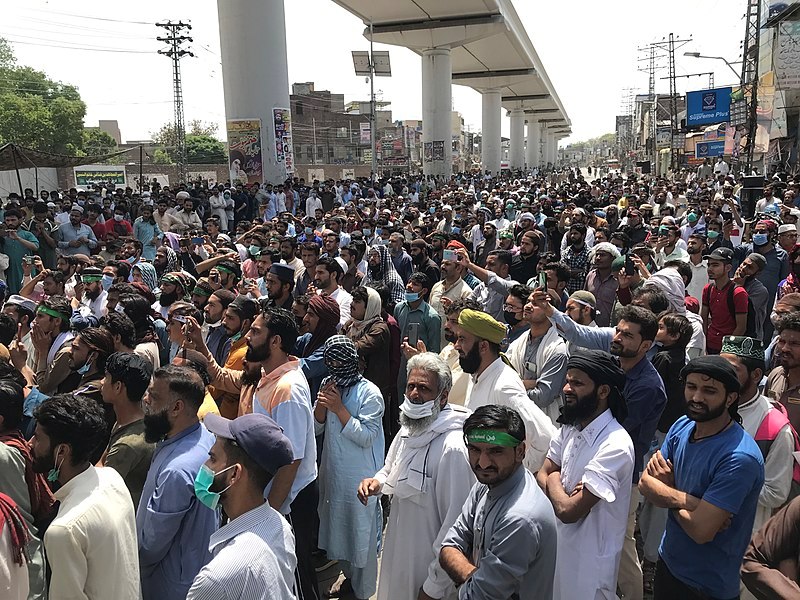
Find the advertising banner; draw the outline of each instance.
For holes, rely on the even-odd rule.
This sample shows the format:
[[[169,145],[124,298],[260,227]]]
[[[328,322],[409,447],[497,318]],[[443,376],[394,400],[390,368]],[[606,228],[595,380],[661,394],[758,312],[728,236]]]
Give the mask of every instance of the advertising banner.
[[[359,141],[361,145],[369,145],[371,137],[370,132],[370,123],[366,122],[362,122],[359,124],[360,132],[360,136]]]
[[[731,87],[725,87],[708,90],[695,91],[687,93],[687,115],[686,122],[689,127],[725,122],[730,121]]]
[[[276,162],[284,164],[287,176],[294,173],[294,164],[293,149],[291,129],[291,114],[289,108],[274,108],[273,113],[275,141]]]
[[[241,183],[250,184],[263,182],[263,166],[261,124],[261,119],[229,119],[227,123],[227,136],[229,148],[229,162],[230,178],[232,183]]]
[[[355,179],[355,169],[349,168],[351,169],[342,169],[342,174],[341,176],[343,180],[347,180],[347,179],[351,180]]]
[[[724,152],[725,142],[724,140],[715,141],[697,142],[695,149],[697,159],[702,159],[712,157],[722,156]]]
[[[777,27],[777,42],[775,52],[773,57],[778,87],[783,90],[792,89],[800,87],[800,21],[781,21]]]
[[[671,131],[670,127],[658,127],[656,131],[656,148],[669,148],[670,146]]]
[[[116,186],[126,186],[126,175],[124,166],[100,165],[87,165],[89,166],[74,167],[75,186],[89,186],[95,184],[113,184]]]

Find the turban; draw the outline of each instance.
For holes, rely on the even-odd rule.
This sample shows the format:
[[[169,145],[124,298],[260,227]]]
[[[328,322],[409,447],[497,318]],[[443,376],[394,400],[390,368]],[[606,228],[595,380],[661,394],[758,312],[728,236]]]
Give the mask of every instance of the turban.
[[[481,339],[487,340],[496,344],[500,344],[507,337],[507,329],[505,325],[497,321],[492,317],[485,313],[469,309],[465,309],[459,314],[458,324],[469,333]]]
[[[739,392],[741,387],[734,367],[724,358],[718,355],[709,355],[707,356],[701,356],[693,359],[680,371],[681,378],[685,380],[688,374],[695,373],[699,373],[722,383],[728,393],[733,392]]]
[[[466,248],[463,243],[456,241],[458,240],[452,240],[447,244],[447,248],[450,249],[466,249]]]
[[[590,261],[598,251],[602,251],[607,253],[611,255],[615,258],[620,257],[620,252],[618,248],[614,245],[609,242],[601,242],[594,245],[590,252]]]
[[[581,349],[574,352],[569,358],[567,364],[567,369],[577,369],[587,374],[595,384],[595,387],[605,384],[610,386],[611,392],[608,399],[608,404],[612,414],[620,423],[624,421],[628,413],[623,393],[626,381],[626,376],[616,357],[605,351],[588,349]]]

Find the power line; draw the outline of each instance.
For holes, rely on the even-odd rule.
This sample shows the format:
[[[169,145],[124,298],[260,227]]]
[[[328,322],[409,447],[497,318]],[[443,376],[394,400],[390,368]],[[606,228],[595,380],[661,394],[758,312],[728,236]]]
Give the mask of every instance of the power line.
[[[47,47],[94,52],[126,53],[131,54],[154,54],[154,51],[146,51],[128,50],[112,49],[94,48],[70,46],[29,42],[8,39],[8,41],[17,44],[28,45],[42,47]]]
[[[72,13],[68,13],[49,10],[42,10],[29,7],[18,7],[24,10],[26,10],[37,13],[44,13],[50,15],[55,15],[69,17],[79,19],[83,19],[107,22],[112,22],[128,24],[147,25],[151,26],[157,24],[153,22],[137,21],[85,15],[79,15]]]

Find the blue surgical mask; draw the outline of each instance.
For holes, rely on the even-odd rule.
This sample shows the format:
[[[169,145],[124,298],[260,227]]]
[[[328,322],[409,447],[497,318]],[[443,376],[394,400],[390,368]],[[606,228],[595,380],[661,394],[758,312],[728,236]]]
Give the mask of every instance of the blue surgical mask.
[[[132,256],[126,259],[127,262],[132,264],[136,262],[136,257],[134,256]]]
[[[376,235],[381,235],[382,233],[382,229],[377,227],[375,231]]]
[[[719,236],[719,232],[718,232],[714,230],[708,230],[707,233],[707,238],[710,240],[714,240]]]
[[[88,373],[92,366],[92,359],[93,361],[92,355],[88,356],[86,361],[84,365],[77,369],[77,373],[81,375],[82,376]]]
[[[252,256],[256,257],[260,255],[262,250],[262,248],[258,246],[252,245],[248,246],[248,251]]]
[[[101,279],[101,285],[104,291],[107,291],[113,284],[113,276],[104,274]]]
[[[367,236],[371,235],[371,230],[368,228],[363,228],[362,231],[363,235],[366,236]]]
[[[406,291],[405,296],[406,301],[410,303],[418,301],[420,298],[420,294],[415,292],[407,292]]]
[[[213,492],[209,489],[213,483],[216,476],[236,466],[235,464],[215,473],[204,464],[200,468],[194,482],[194,488],[195,494],[201,503],[214,511],[219,503],[221,495],[230,488],[230,485],[220,492]]]
[[[60,475],[60,467],[63,463],[63,457],[59,463],[57,456],[54,460],[54,468],[49,471],[47,477],[47,481],[51,482],[56,482]]]
[[[754,244],[758,246],[766,245],[769,240],[768,234],[762,233],[755,233],[752,238]]]
[[[431,214],[435,214],[436,210],[433,206],[429,208],[429,213]]]
[[[313,234],[313,228],[309,227],[305,227],[305,229],[304,230],[306,235],[310,235]]]
[[[454,227],[456,226],[452,227],[452,233],[455,234],[460,234],[461,230],[461,228],[459,227]]]

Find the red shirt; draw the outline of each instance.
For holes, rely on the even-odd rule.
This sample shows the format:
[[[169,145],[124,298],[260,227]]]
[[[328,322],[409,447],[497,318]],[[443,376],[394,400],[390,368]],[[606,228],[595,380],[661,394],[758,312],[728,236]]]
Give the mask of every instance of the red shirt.
[[[743,287],[735,287],[733,293],[733,303],[735,314],[731,314],[728,298],[730,287],[736,285],[731,281],[723,288],[719,290],[713,282],[705,285],[703,292],[703,304],[709,308],[709,322],[707,334],[707,350],[719,352],[722,346],[722,338],[733,333],[736,327],[736,314],[747,314],[748,310],[748,295]]]

